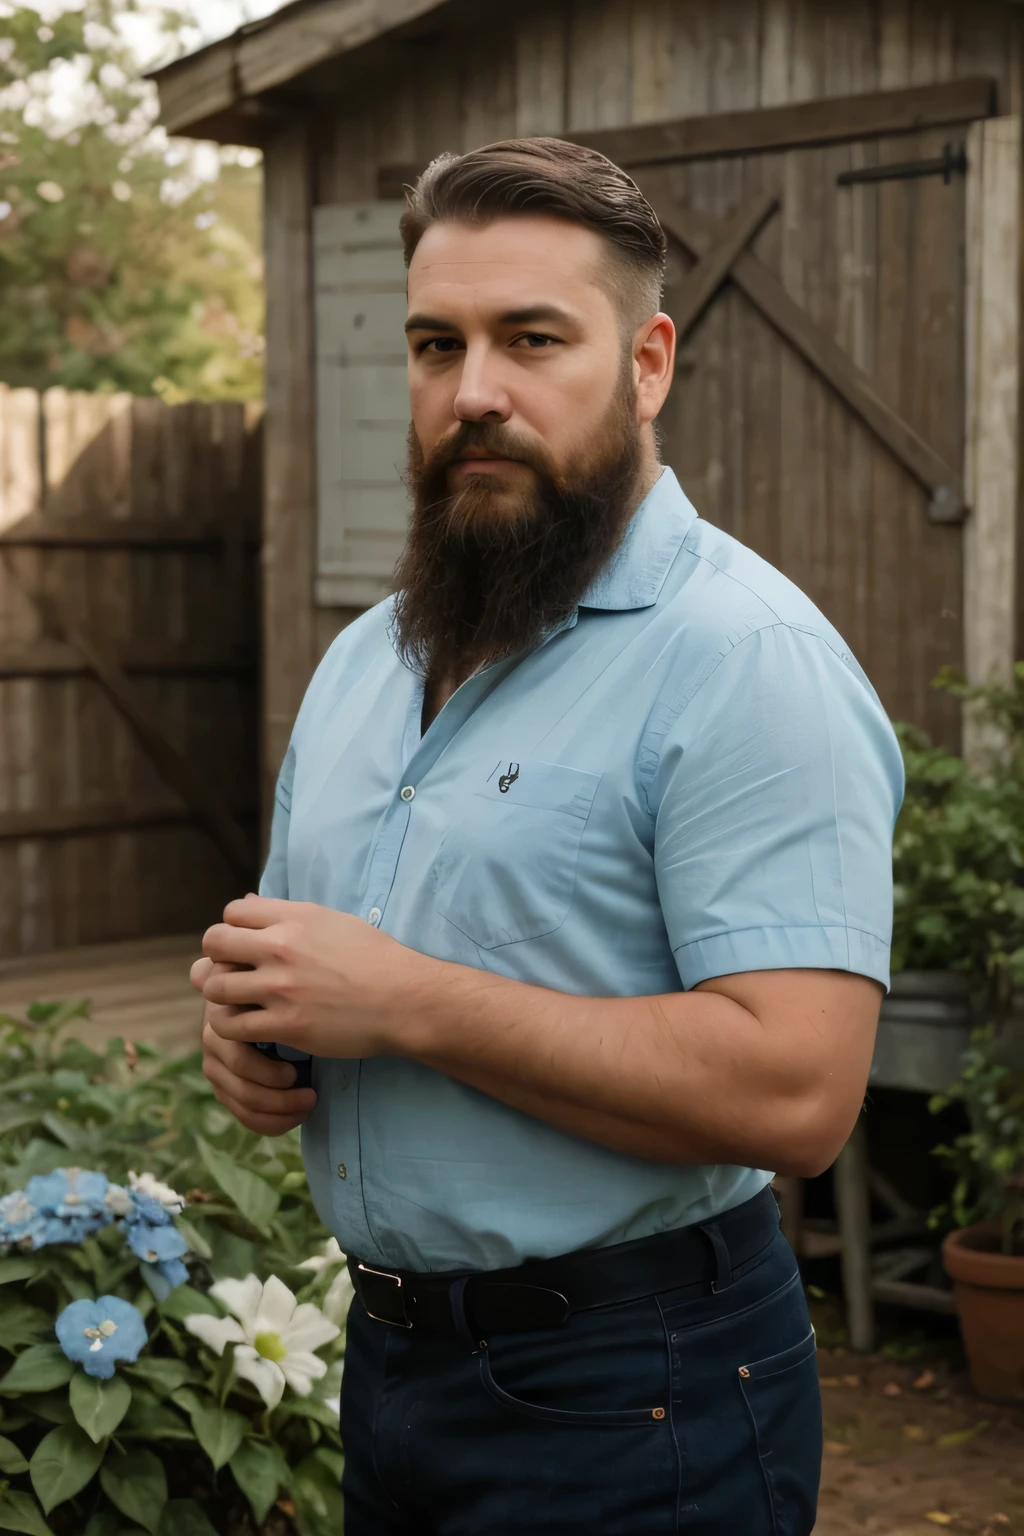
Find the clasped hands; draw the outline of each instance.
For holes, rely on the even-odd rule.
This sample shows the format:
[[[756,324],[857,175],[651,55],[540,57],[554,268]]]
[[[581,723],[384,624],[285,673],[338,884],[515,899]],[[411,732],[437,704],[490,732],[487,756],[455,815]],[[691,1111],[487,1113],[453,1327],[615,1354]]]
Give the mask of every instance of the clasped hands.
[[[261,1134],[277,1135],[304,1121],[316,1102],[312,1089],[294,1089],[295,1069],[255,1051],[254,1041],[288,1045],[317,1057],[358,1058],[397,1053],[417,970],[426,958],[356,917],[314,904],[249,895],[226,906],[223,921],[206,930],[202,957],[191,966],[190,983],[205,996],[204,1069],[219,1099],[242,1123]]]

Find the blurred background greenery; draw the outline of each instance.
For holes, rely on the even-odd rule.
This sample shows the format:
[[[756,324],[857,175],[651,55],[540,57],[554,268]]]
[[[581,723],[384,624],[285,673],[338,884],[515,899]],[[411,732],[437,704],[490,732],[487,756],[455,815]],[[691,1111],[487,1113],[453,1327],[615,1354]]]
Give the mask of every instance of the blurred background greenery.
[[[260,158],[258,152],[174,143],[156,124],[156,93],[142,72],[208,39],[211,21],[223,31],[273,6],[246,6],[227,0],[192,0],[192,9],[132,0],[51,0],[17,6],[0,1],[0,339],[0,381],[16,386],[158,394],[168,401],[261,398],[263,385],[263,325]]]

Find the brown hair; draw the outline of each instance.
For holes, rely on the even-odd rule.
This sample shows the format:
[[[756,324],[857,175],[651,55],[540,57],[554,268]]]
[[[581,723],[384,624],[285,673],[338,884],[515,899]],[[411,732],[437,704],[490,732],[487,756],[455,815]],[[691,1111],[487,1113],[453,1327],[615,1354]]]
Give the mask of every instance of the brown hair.
[[[656,214],[631,178],[610,160],[595,150],[554,138],[541,137],[503,140],[460,155],[445,153],[434,160],[406,192],[407,208],[400,221],[407,267],[424,232],[435,222],[457,222],[485,225],[501,217],[545,214],[594,229],[608,243],[614,292],[633,326],[657,311],[663,289],[667,243]]]

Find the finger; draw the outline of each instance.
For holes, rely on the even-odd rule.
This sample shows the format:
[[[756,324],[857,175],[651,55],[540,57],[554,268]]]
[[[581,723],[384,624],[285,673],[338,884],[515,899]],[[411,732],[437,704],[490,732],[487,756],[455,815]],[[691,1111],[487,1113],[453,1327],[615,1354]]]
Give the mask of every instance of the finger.
[[[190,984],[198,991],[202,991],[206,981],[212,973],[213,967],[213,961],[204,956],[195,961],[190,968]]]
[[[203,1034],[204,1055],[216,1057],[236,1078],[279,1091],[291,1088],[295,1082],[297,1074],[294,1064],[269,1058],[250,1044],[221,1038],[207,1021]]]
[[[266,965],[254,970],[238,971],[226,970],[210,976],[203,989],[204,994],[209,1002],[237,1009],[264,1007],[275,997],[275,973],[269,972]]]
[[[294,918],[296,904],[283,899],[255,896],[250,896],[230,902],[224,909],[224,920],[228,925],[248,929],[262,929]]]
[[[262,933],[250,928],[238,927],[225,922],[210,926],[204,935],[202,945],[204,955],[212,960],[231,966],[254,966],[267,958],[267,949]]]
[[[274,1043],[289,1043],[287,1029],[279,1018],[269,1009],[258,1007],[239,1008],[207,1001],[206,1007],[206,1022],[222,1040],[252,1044],[259,1042]]]
[[[250,1112],[242,1105],[223,1092],[215,1088],[214,1092],[219,1102],[247,1129],[259,1135],[275,1137],[285,1134],[303,1123],[308,1115],[294,1116],[284,1116]]]
[[[214,1054],[204,1058],[204,1073],[215,1089],[220,1089],[247,1112],[283,1117],[305,1117],[316,1105],[316,1092],[309,1088],[296,1088],[288,1089],[265,1087],[234,1075]]]

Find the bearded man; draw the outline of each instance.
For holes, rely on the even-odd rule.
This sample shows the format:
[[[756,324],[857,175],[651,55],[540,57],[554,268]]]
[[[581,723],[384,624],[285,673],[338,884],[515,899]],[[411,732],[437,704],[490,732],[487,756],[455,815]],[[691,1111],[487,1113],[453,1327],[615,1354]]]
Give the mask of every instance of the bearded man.
[[[310,684],[283,767],[262,894],[233,903],[206,936],[193,981],[206,992],[205,1073],[242,1124],[269,1136],[303,1123],[305,1164],[319,1214],[347,1253],[354,1286],[342,1398],[346,1536],[664,1536],[802,1536],[813,1527],[822,1441],[814,1339],[793,1253],[780,1233],[771,1173],[811,1176],[830,1166],[860,1111],[889,966],[892,827],[902,794],[901,755],[877,696],[838,634],[801,591],[738,542],[701,521],[658,454],[654,424],[673,379],[675,330],[660,307],[666,240],[634,182],[598,153],[552,139],[510,141],[433,162],[410,193],[402,225],[408,264],[411,530],[392,598],[340,634]],[[252,1040],[312,1057],[311,1087],[296,1086],[295,1067],[261,1057]]]

